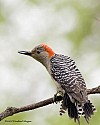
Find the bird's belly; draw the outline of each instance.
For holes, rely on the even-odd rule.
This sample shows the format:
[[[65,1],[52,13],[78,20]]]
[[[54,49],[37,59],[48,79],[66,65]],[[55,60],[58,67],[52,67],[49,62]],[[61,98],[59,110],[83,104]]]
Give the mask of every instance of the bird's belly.
[[[63,96],[65,92],[63,88],[61,87],[60,83],[59,83],[54,80],[53,79],[55,86],[56,84],[56,88],[57,92],[58,93]]]

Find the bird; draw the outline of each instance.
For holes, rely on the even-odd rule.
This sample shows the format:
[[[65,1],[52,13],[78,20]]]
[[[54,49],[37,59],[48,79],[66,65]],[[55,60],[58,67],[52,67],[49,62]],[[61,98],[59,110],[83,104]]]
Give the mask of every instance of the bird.
[[[59,93],[62,97],[60,112],[60,116],[61,115],[67,111],[70,119],[74,119],[75,123],[77,121],[79,125],[80,125],[80,117],[83,116],[88,124],[90,119],[92,115],[94,115],[95,108],[88,98],[87,91],[87,89],[85,81],[81,73],[77,67],[75,61],[69,56],[64,55],[55,53],[53,49],[47,45],[43,43],[41,44],[36,46],[30,51],[20,51],[17,53],[23,54],[29,56],[33,58],[42,64],[46,68],[52,79],[57,89],[57,92],[54,96],[55,101]]]

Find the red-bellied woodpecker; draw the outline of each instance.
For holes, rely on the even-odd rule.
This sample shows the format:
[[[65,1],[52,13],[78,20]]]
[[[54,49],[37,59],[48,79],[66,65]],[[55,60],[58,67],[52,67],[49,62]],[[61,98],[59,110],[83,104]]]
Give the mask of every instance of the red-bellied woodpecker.
[[[67,109],[68,110],[68,114],[70,118],[73,118],[76,123],[76,119],[80,125],[80,115],[83,115],[87,122],[88,123],[89,123],[89,119],[94,113],[95,108],[92,104],[88,98],[86,88],[87,90],[85,82],[79,70],[76,66],[75,63],[70,57],[59,54],[56,54],[51,48],[44,44],[42,44],[37,46],[31,51],[19,51],[20,54],[24,54],[32,57],[44,65],[54,81],[57,87],[57,93],[58,93],[63,96],[61,97],[63,98],[61,104],[62,102],[61,107],[60,114],[64,113]]]

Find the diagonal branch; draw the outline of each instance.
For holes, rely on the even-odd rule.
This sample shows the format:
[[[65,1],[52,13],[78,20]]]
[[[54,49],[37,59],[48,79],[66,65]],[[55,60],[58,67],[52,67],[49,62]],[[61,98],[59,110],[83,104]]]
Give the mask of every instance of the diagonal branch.
[[[32,104],[18,108],[14,107],[7,107],[7,109],[0,114],[0,121],[7,117],[11,116],[18,113],[27,111],[36,109],[47,105],[51,104],[55,102],[53,97],[39,102],[37,103]],[[87,93],[88,95],[91,94],[100,94],[100,86],[90,89],[87,89]],[[61,101],[62,99],[62,97],[61,96],[57,96],[57,100],[55,101]]]
[[[87,89],[87,93],[88,95],[91,94],[100,94],[100,86],[90,89]]]

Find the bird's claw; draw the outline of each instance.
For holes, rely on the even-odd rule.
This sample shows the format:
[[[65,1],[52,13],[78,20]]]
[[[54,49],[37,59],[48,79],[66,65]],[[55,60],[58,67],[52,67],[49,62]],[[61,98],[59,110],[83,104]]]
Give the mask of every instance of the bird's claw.
[[[54,101],[56,104],[62,100],[62,96],[57,93],[55,94],[54,95]]]

